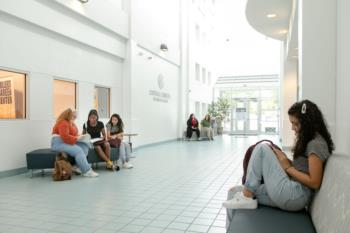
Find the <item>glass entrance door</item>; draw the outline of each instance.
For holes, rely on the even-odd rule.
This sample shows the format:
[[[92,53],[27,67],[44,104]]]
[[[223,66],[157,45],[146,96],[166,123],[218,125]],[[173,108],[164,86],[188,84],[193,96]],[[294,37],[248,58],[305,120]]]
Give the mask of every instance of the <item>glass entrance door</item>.
[[[235,98],[231,100],[233,101],[231,111],[231,134],[241,134],[246,135],[259,134],[260,130],[260,103],[258,98]]]

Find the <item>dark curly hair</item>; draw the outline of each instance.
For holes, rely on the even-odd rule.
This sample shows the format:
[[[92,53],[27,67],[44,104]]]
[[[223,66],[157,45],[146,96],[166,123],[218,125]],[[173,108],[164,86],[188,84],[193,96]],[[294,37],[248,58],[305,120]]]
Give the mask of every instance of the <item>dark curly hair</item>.
[[[112,122],[112,118],[117,118],[118,120],[117,126],[118,126],[120,130],[123,130],[124,126],[124,124],[119,114],[113,114],[108,122],[109,123],[112,125],[113,125]]]
[[[296,142],[293,149],[293,158],[295,159],[300,156],[304,155],[308,143],[315,137],[317,133],[323,137],[327,144],[330,155],[334,149],[334,145],[322,113],[319,109],[316,104],[308,100],[303,100],[292,105],[288,111],[289,115],[297,118],[300,124],[300,129],[297,135]]]

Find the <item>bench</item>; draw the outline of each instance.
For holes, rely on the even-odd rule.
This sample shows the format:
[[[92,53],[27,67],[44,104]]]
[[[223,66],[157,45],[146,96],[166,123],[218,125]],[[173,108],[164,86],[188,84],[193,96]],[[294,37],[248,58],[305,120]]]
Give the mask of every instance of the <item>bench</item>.
[[[202,130],[200,128],[200,138],[203,140],[209,140],[209,138],[208,138],[206,133]],[[197,136],[196,132],[193,131],[190,140],[197,140]],[[186,138],[187,131],[185,130],[183,133],[183,140],[188,140],[187,136]],[[215,138],[216,134],[216,133],[215,130],[213,135]]]
[[[261,206],[254,210],[232,210],[233,217],[228,229],[227,233],[296,233],[294,232],[307,233],[341,233],[350,232],[350,194],[350,156],[335,154],[329,158],[325,167],[324,176],[320,190],[316,192],[309,211],[291,212],[283,211],[276,208]]]
[[[58,152],[48,148],[46,149],[40,149],[32,151],[26,154],[27,170],[31,170],[32,176],[33,178],[33,173],[35,169],[41,169],[43,174],[45,168],[46,169],[54,168],[54,166],[55,158]],[[89,149],[89,152],[87,158],[88,162],[92,164],[96,164],[96,166],[99,162],[103,162],[102,160],[97,154],[94,149]],[[119,148],[111,148],[111,153],[110,157],[111,161],[117,161],[119,158]],[[70,161],[74,161],[74,158],[70,157],[69,158]]]

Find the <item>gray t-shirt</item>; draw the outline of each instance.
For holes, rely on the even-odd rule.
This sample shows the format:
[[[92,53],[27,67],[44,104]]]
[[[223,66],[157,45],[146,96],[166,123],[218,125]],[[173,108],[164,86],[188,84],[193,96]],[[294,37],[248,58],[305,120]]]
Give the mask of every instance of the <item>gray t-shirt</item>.
[[[304,155],[299,157],[293,161],[293,166],[298,170],[307,173],[309,173],[308,160],[308,158],[310,154],[314,154],[320,158],[323,162],[324,163],[329,158],[330,154],[328,150],[328,146],[326,141],[325,141],[321,135],[317,134],[316,137],[307,144],[306,150]]]
[[[106,124],[107,132],[109,131],[111,135],[112,134],[118,134],[123,132],[123,130],[118,127],[120,126],[114,125],[110,124],[112,123],[108,123]]]

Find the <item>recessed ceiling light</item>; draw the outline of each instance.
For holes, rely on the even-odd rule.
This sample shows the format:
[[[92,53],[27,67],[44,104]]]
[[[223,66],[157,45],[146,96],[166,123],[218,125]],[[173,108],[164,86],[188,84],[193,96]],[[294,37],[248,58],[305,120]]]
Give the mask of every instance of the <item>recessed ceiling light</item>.
[[[271,13],[269,14],[267,14],[266,17],[269,18],[273,18],[277,17],[277,14]]]
[[[288,33],[288,30],[284,29],[282,30],[281,31],[280,29],[279,34],[284,34]]]

